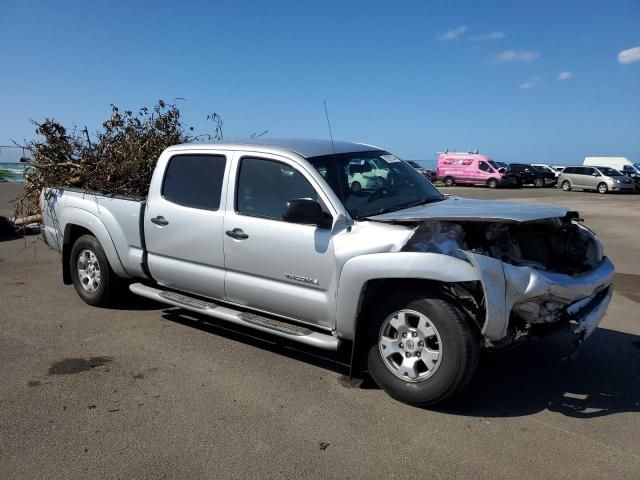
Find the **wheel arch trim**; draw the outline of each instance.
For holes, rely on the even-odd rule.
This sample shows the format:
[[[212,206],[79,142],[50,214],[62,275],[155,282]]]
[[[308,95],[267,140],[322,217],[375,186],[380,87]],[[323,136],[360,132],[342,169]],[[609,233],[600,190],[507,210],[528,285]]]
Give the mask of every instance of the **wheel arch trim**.
[[[366,286],[370,281],[390,279],[409,280],[428,280],[446,283],[451,283],[482,280],[479,273],[471,263],[461,259],[438,253],[408,252],[386,252],[359,256],[351,259],[345,263],[340,275],[336,305],[336,331],[340,337],[349,340],[355,340],[356,325],[358,314],[361,309]]]
[[[91,233],[100,243],[104,251],[110,266],[116,275],[128,278],[130,277],[124,268],[112,238],[104,224],[94,215],[88,211],[73,207],[66,207],[65,212],[64,240],[63,242],[66,250],[70,253],[72,248],[71,239],[71,235],[72,227],[77,226],[85,229]],[[62,256],[64,261],[65,255]]]

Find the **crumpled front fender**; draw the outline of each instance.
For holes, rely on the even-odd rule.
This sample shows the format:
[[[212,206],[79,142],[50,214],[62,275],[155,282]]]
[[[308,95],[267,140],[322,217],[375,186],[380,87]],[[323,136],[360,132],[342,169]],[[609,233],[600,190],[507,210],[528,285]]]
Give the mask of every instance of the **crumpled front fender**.
[[[483,287],[485,299],[486,319],[481,331],[487,340],[494,342],[504,339],[507,335],[510,315],[514,306],[525,304],[529,301],[541,306],[546,302],[561,308],[591,297],[611,285],[615,271],[613,263],[605,256],[597,268],[584,274],[571,275],[548,272],[528,267],[520,267],[504,263],[496,259],[476,253],[465,251],[466,256],[479,273]],[[597,309],[602,312],[599,321],[603,317],[606,309]],[[540,323],[545,322],[540,318]]]

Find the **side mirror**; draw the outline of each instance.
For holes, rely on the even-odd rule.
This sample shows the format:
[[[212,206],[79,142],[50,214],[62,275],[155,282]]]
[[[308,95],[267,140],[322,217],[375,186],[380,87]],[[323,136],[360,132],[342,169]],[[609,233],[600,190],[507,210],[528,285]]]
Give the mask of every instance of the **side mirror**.
[[[529,168],[525,168],[524,171],[525,173],[529,173],[530,171],[530,169]]]
[[[323,211],[320,205],[317,201],[307,198],[300,198],[288,201],[285,212],[283,216],[283,220],[292,223],[315,225],[322,228],[330,228],[333,219]]]

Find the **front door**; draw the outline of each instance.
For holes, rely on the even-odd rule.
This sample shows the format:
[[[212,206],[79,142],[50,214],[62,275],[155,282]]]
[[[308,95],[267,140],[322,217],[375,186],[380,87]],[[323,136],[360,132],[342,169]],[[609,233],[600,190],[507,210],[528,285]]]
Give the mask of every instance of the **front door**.
[[[224,244],[226,268],[225,288],[227,300],[232,303],[326,327],[333,327],[335,307],[336,269],[331,228],[286,222],[282,219],[288,201],[297,198],[310,198],[319,202],[329,215],[328,203],[312,177],[293,162],[283,157],[266,155],[238,154],[234,166],[236,182],[234,188],[230,188],[227,199],[227,211],[224,222]]]
[[[597,171],[593,168],[585,167],[584,170],[585,175],[583,175],[582,182],[585,188],[590,189],[597,189],[597,186],[600,180],[598,177],[599,175]]]
[[[152,193],[145,209],[144,232],[148,254],[147,263],[152,276],[159,284],[179,290],[217,299],[224,299],[224,262],[223,241],[224,195],[228,166],[227,158],[223,152],[219,154],[180,153],[167,158],[161,158],[156,169],[164,174],[164,178],[153,178],[151,188]]]

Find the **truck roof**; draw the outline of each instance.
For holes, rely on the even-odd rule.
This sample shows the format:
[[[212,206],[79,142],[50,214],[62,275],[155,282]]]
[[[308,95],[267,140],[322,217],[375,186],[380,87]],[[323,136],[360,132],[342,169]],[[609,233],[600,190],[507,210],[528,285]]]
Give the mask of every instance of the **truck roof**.
[[[168,147],[172,150],[178,150],[200,148],[224,148],[234,150],[241,149],[250,146],[255,146],[295,153],[306,158],[325,155],[364,151],[384,151],[381,149],[371,145],[337,140],[333,142],[329,139],[274,138],[269,137],[265,138],[260,137],[226,142],[206,144],[198,143],[184,144]]]

